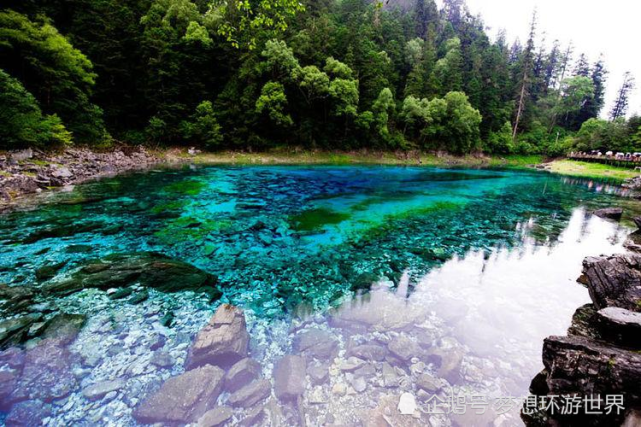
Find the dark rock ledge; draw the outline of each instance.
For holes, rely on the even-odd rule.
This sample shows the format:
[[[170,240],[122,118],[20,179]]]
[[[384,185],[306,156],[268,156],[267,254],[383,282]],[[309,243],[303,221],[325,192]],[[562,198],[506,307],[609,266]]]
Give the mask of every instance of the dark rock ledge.
[[[540,409],[532,413],[524,408],[522,417],[527,426],[636,426],[641,424],[641,254],[623,254],[612,256],[589,257],[584,260],[582,276],[577,281],[588,288],[593,303],[579,308],[575,313],[567,336],[552,336],[545,339],[543,347],[543,361],[545,369],[533,379],[530,390],[535,396],[563,396],[594,397],[602,399],[599,414],[587,414],[583,407],[574,415],[563,415],[559,409],[553,415],[549,409]],[[614,408],[606,415],[606,401],[608,395],[623,395],[623,410],[619,411]]]

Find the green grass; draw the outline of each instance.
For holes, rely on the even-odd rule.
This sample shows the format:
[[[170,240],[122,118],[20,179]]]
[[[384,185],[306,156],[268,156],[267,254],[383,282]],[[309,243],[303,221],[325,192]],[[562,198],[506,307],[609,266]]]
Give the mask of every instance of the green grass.
[[[636,172],[631,169],[622,168],[598,163],[584,162],[569,160],[556,160],[550,164],[550,170],[555,173],[580,177],[599,178],[604,178],[622,180],[635,177],[641,175],[638,171]]]
[[[182,153],[177,156],[181,158],[191,158],[194,162],[204,164],[239,164],[243,165],[260,164],[293,164],[356,165],[360,164],[383,165],[417,165],[450,167],[455,166],[486,167],[522,167],[542,162],[542,156],[505,156],[501,157],[477,156],[456,156],[450,155],[436,156],[432,154],[413,152],[394,152],[365,150],[341,152],[337,151],[299,150],[278,149],[259,153],[247,153],[228,151],[213,153],[202,153],[192,157],[186,156]]]

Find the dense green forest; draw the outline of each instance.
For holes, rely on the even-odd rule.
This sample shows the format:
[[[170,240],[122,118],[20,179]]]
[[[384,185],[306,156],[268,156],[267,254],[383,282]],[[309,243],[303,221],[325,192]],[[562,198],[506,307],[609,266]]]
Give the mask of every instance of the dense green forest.
[[[446,0],[440,11],[433,0],[391,1],[385,4],[364,0],[264,0],[258,1],[152,0],[9,0],[0,15],[0,147],[57,146],[72,143],[105,146],[115,141],[156,145],[183,144],[206,148],[256,150],[280,146],[332,149],[356,148],[442,150],[457,154],[474,152],[560,155],[572,149],[632,150],[641,146],[640,118],[625,119],[628,95],[635,82],[627,77],[609,121],[597,118],[603,108],[607,71],[603,59],[589,64],[586,56],[556,42],[547,50],[537,31],[537,17],[533,16],[527,41],[510,43],[502,33],[491,41],[480,17],[471,15],[462,0]]]

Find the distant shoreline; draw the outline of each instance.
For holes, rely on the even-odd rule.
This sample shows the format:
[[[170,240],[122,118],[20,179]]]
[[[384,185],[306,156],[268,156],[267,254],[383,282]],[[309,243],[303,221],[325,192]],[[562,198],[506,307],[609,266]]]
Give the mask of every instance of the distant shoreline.
[[[10,152],[0,152],[0,212],[9,210],[28,195],[115,175],[135,170],[144,170],[166,164],[229,165],[372,165],[446,167],[508,167],[542,170],[559,174],[586,178],[623,180],[639,175],[632,170],[561,159],[544,162],[543,156],[537,155],[486,156],[480,155],[455,156],[448,154],[437,154],[414,151],[375,151],[369,150],[347,151],[337,151],[282,149],[251,153],[238,151],[204,152],[190,150],[183,147],[173,147],[156,149],[122,146],[106,151],[93,151],[87,148],[71,148],[61,152],[44,152],[25,150]]]

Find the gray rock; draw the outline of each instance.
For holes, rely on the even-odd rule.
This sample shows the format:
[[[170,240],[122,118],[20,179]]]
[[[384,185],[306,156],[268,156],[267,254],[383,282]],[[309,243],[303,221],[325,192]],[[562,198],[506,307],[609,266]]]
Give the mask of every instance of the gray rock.
[[[368,378],[372,377],[376,375],[376,369],[374,365],[370,363],[368,363],[353,371],[353,375],[356,377],[363,377]]]
[[[228,371],[225,378],[225,389],[228,391],[233,392],[238,390],[259,377],[261,370],[260,364],[254,360],[249,358],[245,358],[234,364]]]
[[[404,361],[408,361],[413,357],[418,357],[421,353],[421,349],[419,345],[408,337],[404,335],[398,335],[391,340],[388,345],[389,351],[395,356]]]
[[[372,344],[365,344],[352,347],[347,352],[348,356],[354,356],[364,360],[383,361],[387,353],[387,349],[381,346]]]
[[[299,353],[320,359],[321,360],[327,360],[334,356],[337,350],[338,342],[335,337],[328,332],[317,329],[310,329],[298,334],[294,338],[294,349]]]
[[[187,363],[187,370],[206,364],[229,367],[241,359],[246,357],[248,352],[249,336],[246,329],[246,322],[242,310],[228,304],[224,304],[219,307],[209,323],[198,333],[190,350]]]
[[[256,426],[261,425],[265,418],[265,406],[258,406],[248,410],[245,417],[239,424],[240,426],[247,427],[252,427]]]
[[[312,384],[317,385],[323,384],[327,382],[329,375],[329,371],[327,366],[320,364],[311,364],[307,369],[307,373],[310,377]]]
[[[219,406],[206,412],[198,421],[197,426],[200,427],[217,427],[226,425],[230,421],[233,416],[233,412],[232,409],[226,406]]]
[[[609,341],[636,349],[641,349],[641,317],[641,313],[631,311],[623,308],[615,307],[607,307],[598,311],[596,315],[596,321],[599,326],[600,336]]]
[[[345,360],[340,364],[340,369],[345,372],[350,372],[360,368],[366,364],[367,363],[363,360],[353,356]]]
[[[430,393],[434,393],[442,388],[442,381],[427,373],[423,373],[417,378],[416,383],[417,387]]]
[[[184,423],[195,422],[206,412],[214,407],[223,387],[224,377],[224,371],[218,367],[205,365],[171,378],[164,383],[159,390],[144,400],[133,412],[133,416],[139,423]]]
[[[43,420],[51,415],[51,406],[47,405],[40,401],[32,400],[17,403],[12,408],[5,420],[6,426],[19,426],[30,427],[43,425]]]
[[[229,404],[235,407],[239,407],[248,408],[267,398],[271,393],[271,383],[265,379],[261,379],[253,382],[243,387],[229,396],[228,401]]]
[[[54,178],[63,179],[69,178],[73,177],[74,174],[66,167],[58,167],[52,171],[51,174]]]
[[[65,344],[70,343],[75,340],[84,325],[87,317],[83,314],[76,314],[60,313],[55,315],[52,319],[47,322],[41,337],[44,339],[55,339]]]
[[[33,156],[33,150],[30,148],[26,148],[28,149],[13,151],[9,153],[9,158],[18,162],[24,161],[32,158]]]
[[[290,401],[294,400],[304,392],[306,384],[306,375],[305,377],[306,365],[305,360],[302,356],[287,355],[280,359],[277,363],[274,370],[274,387],[276,396],[282,401]]]
[[[174,366],[175,362],[174,358],[166,351],[155,351],[150,361],[152,364],[161,368],[170,368]]]
[[[357,377],[353,375],[349,374],[348,375],[347,380],[357,393],[361,393],[366,390],[367,386],[367,382],[364,377],[361,376]]]
[[[55,340],[43,340],[26,352],[23,370],[14,390],[8,399],[15,402],[30,399],[37,399],[48,402],[65,397],[76,387],[77,383],[70,365],[70,355],[67,349],[63,347]]]
[[[395,369],[387,362],[383,362],[382,368],[382,372],[383,382],[384,386],[389,388],[398,387],[400,379]]]
[[[82,394],[89,400],[96,400],[101,398],[111,392],[119,390],[125,386],[125,379],[119,378],[114,380],[104,381],[97,383],[95,383],[83,389]]]
[[[596,257],[587,257],[583,262],[582,276],[577,281],[587,286],[592,300],[596,307],[600,309],[610,306],[625,308],[632,311],[641,311],[639,303],[641,299],[641,255],[635,254],[620,254],[620,255]]]

